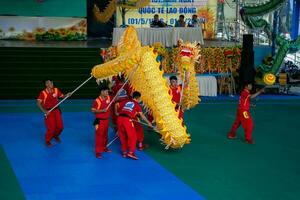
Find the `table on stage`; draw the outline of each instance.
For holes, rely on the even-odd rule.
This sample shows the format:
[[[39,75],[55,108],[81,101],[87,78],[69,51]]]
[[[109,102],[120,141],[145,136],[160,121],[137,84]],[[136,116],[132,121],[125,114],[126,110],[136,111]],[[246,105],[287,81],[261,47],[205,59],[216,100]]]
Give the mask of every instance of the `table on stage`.
[[[203,40],[202,29],[201,27],[168,27],[164,28],[136,28],[138,35],[139,38],[143,46],[147,45],[151,45],[157,42],[159,42],[166,47],[169,47],[176,46],[179,39],[181,39],[185,42],[186,41],[194,42],[195,41],[201,43],[199,44],[204,44]],[[121,37],[125,29],[126,28],[114,28],[113,33],[113,45],[116,46]]]
[[[202,76],[201,75],[196,77],[198,81],[200,93],[200,96],[217,96],[217,80],[215,76],[210,76],[208,75]]]

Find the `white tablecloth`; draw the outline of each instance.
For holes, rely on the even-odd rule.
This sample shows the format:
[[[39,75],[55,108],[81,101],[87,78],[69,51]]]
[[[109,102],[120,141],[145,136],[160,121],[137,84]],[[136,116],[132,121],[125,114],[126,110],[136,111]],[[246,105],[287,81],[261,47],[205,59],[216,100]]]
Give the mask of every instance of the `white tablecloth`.
[[[200,96],[217,96],[217,80],[215,76],[196,76],[198,83],[200,92]],[[165,74],[164,77],[169,81],[170,74]],[[178,83],[181,84],[181,80],[178,80]]]
[[[197,78],[199,86],[200,92],[200,96],[217,96],[217,81],[215,77],[213,76],[197,76]]]
[[[184,42],[187,41],[193,42],[195,41],[204,44],[203,41],[202,31],[201,27],[189,27],[185,28],[179,27],[170,27],[166,28],[136,28],[139,38],[143,46],[147,45],[151,45],[157,42],[163,43],[162,44],[166,47],[171,47],[175,45],[177,45],[177,41],[181,38]],[[125,29],[126,28],[114,28],[113,33],[113,45],[116,46],[121,37]]]

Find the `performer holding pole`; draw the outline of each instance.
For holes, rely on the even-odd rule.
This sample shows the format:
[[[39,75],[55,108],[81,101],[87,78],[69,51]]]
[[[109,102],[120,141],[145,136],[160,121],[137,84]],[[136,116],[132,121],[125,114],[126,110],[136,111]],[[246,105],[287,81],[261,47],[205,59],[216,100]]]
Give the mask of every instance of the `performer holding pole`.
[[[176,104],[175,110],[179,112],[179,116],[178,117],[183,120],[183,110],[181,108],[181,100],[183,92],[184,81],[183,80],[183,85],[178,85],[178,81],[176,76],[171,76],[169,79],[170,83],[170,87],[169,92],[172,97],[172,102]]]
[[[111,101],[110,97],[108,94],[108,90],[109,90],[107,86],[104,86],[100,87],[100,94],[98,98],[96,98],[91,109],[91,110],[95,115],[95,119],[93,124],[95,127],[95,154],[97,158],[102,158],[102,153],[105,152],[111,152],[111,150],[107,148],[108,138],[109,118],[110,114],[110,110],[108,107]]]
[[[110,113],[110,108],[113,102],[118,98],[119,94],[123,89],[126,84],[127,84],[129,80],[137,70],[138,66],[136,66],[132,71],[128,78],[121,87],[116,93],[112,100],[108,94],[108,87],[106,86],[100,88],[100,96],[95,100],[91,111],[96,114],[96,120],[95,118],[94,124],[96,131],[96,138],[95,147],[96,157],[98,158],[102,158],[102,152],[111,152],[111,150],[107,148],[119,137],[117,135],[112,141],[108,143],[108,132],[109,120],[108,120]]]
[[[264,89],[260,89],[259,91],[254,94],[249,93],[252,89],[252,84],[250,83],[246,83],[242,92],[241,93],[239,101],[238,110],[237,108],[236,118],[232,127],[228,135],[227,134],[228,139],[233,139],[237,138],[236,134],[236,130],[238,129],[241,124],[243,128],[245,133],[245,142],[249,144],[253,144],[255,143],[252,137],[252,132],[254,125],[252,118],[250,114],[250,100],[256,97],[263,92],[264,92]]]
[[[42,112],[44,113],[45,117],[44,121],[45,121],[46,128],[47,130],[45,136],[45,143],[48,147],[52,147],[51,140],[54,138],[58,143],[61,142],[60,137],[59,137],[63,129],[63,121],[61,115],[61,111],[58,106],[59,104],[58,98],[68,98],[73,93],[67,93],[65,96],[58,88],[54,87],[54,85],[52,79],[46,79],[44,83],[45,83],[46,88],[40,92],[40,93],[37,99],[37,105]]]
[[[121,148],[123,157],[128,157],[136,160],[139,158],[135,155],[136,143],[137,137],[135,128],[132,121],[138,117],[142,118],[151,128],[153,126],[152,125],[142,113],[142,109],[139,103],[141,100],[141,95],[138,91],[134,91],[132,96],[132,100],[123,101],[120,103],[119,116],[117,122],[118,127],[118,131],[121,143]]]
[[[46,113],[45,114],[46,116],[55,109],[68,98],[79,89],[86,83],[91,79],[94,77],[92,76],[91,76],[81,84],[70,93],[69,92],[67,96],[66,96],[52,108]]]

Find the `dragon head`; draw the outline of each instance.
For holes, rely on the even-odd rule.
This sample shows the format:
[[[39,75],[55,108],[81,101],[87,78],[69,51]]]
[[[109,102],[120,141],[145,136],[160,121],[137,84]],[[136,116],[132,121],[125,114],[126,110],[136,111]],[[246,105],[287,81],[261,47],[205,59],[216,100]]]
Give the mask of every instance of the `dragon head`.
[[[136,49],[141,48],[141,43],[140,43],[136,29],[132,26],[130,26],[126,28],[117,46],[117,51],[120,55],[129,51]]]
[[[199,57],[199,49],[197,43],[193,43],[187,42],[186,43],[182,43],[180,47],[179,45],[179,51],[180,61],[182,66],[184,70],[188,70],[190,65],[194,63]]]

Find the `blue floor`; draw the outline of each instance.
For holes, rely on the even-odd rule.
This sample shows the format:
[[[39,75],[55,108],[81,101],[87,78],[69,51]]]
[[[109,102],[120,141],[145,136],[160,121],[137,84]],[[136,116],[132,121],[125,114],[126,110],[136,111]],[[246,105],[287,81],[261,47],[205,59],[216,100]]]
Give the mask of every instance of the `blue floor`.
[[[122,158],[119,152],[119,144],[117,140],[111,147],[113,153],[106,153],[101,160],[94,157],[94,132],[92,124],[93,116],[90,112],[64,112],[63,114],[65,129],[62,135],[62,144],[56,144],[51,148],[47,148],[44,144],[44,131],[43,116],[37,112],[9,113],[2,112],[4,107],[0,107],[2,111],[0,114],[0,143],[3,147],[25,195],[26,199],[123,199],[137,200],[150,199],[205,199],[172,174],[162,167],[143,152],[136,152],[140,159],[136,161],[128,159]],[[10,102],[16,106],[16,101],[2,101],[9,107]],[[33,101],[23,101],[30,106],[34,105]],[[110,131],[110,138],[114,137],[114,132]],[[22,101],[18,101],[18,105],[22,104]]]
[[[89,111],[92,100],[69,100],[62,105],[65,129],[62,135],[62,144],[55,144],[53,148],[47,148],[44,144],[44,134],[45,130],[43,121],[43,117],[36,107],[34,100],[0,100],[0,145],[2,145],[24,193],[27,199],[134,199],[204,199],[200,195],[172,174],[163,168],[144,152],[136,152],[141,160],[135,161],[122,158],[119,153],[119,145],[118,141],[111,146],[113,153],[104,155],[103,159],[99,160],[94,157],[94,130],[92,124],[93,116]],[[291,103],[279,101],[285,99],[297,100],[292,103],[299,103],[300,96],[268,95],[261,95],[256,101],[257,104],[267,104],[269,100],[279,100],[278,103]],[[238,96],[219,96],[217,97],[202,97],[202,103],[212,104],[223,103],[237,104]],[[109,132],[110,139],[114,136],[114,132]]]

